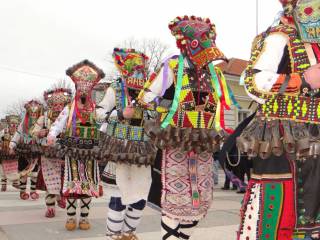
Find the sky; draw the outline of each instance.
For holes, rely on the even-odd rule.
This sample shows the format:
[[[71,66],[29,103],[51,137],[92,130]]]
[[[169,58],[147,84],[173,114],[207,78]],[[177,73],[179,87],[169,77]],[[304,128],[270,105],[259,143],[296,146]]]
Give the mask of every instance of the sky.
[[[168,23],[177,16],[192,15],[203,17],[209,17],[216,26],[217,34],[217,45],[225,54],[229,58],[235,57],[245,59],[249,59],[251,43],[256,33],[256,1],[258,1],[258,31],[261,32],[271,25],[281,6],[278,0],[157,0],[19,0],[1,1],[0,10],[0,117],[3,117],[8,106],[20,101],[30,100],[34,97],[41,97],[43,92],[60,79],[68,79],[64,72],[67,68],[84,59],[89,59],[106,72],[111,68],[108,56],[114,47],[125,40],[133,37],[136,39],[155,38],[168,45],[171,53],[178,53],[174,39],[168,28]]]

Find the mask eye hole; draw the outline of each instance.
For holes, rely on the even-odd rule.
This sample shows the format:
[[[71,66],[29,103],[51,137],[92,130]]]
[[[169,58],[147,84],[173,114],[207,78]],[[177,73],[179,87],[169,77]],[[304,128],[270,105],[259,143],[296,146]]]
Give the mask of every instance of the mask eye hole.
[[[195,40],[192,40],[191,44],[191,48],[195,49],[196,48],[199,46],[199,43],[197,39],[193,39]]]

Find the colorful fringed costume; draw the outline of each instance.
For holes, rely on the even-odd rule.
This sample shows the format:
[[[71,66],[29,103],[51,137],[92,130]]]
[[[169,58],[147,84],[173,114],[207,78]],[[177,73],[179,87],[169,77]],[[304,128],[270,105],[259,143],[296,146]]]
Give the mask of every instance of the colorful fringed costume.
[[[40,153],[40,149],[37,143],[33,137],[32,138],[31,132],[38,118],[43,115],[43,105],[39,102],[35,100],[32,100],[24,105],[25,110],[25,114],[15,134],[11,140],[9,147],[14,150],[18,159],[18,169],[20,177],[20,197],[23,201],[29,199],[29,195],[26,191],[27,179],[29,175],[31,182],[30,191],[30,197],[35,200],[40,197],[36,191],[36,185],[39,167]]]
[[[63,190],[63,194],[67,199],[67,212],[68,218],[65,226],[67,230],[75,230],[76,226],[76,216],[77,200],[80,199],[81,209],[81,218],[79,222],[79,228],[83,230],[87,230],[91,227],[88,218],[90,208],[91,198],[99,196],[99,181],[98,160],[100,155],[98,146],[100,135],[97,127],[95,113],[95,105],[91,97],[93,87],[104,77],[104,72],[86,59],[70,68],[66,72],[68,76],[72,79],[75,84],[76,88],[75,98],[71,104],[67,105],[56,120],[51,127],[47,138],[49,147],[54,142],[59,134],[64,133],[58,142],[58,156],[65,159],[65,168]]]
[[[151,139],[162,151],[162,196],[161,200],[162,214],[162,239],[189,239],[192,229],[207,213],[212,201],[213,180],[212,175],[212,153],[219,148],[220,141],[224,134],[223,110],[230,107],[231,102],[227,86],[221,70],[214,66],[212,60],[225,60],[224,56],[215,44],[216,33],[214,25],[207,19],[186,16],[177,18],[168,26],[177,40],[177,45],[181,51],[181,55],[170,58],[165,62],[161,70],[147,82],[139,97],[139,103],[149,109],[156,109],[159,113],[159,119],[146,121],[145,125],[146,133]]]
[[[319,26],[320,21],[319,12],[319,1],[298,0],[281,0],[285,8],[285,14],[278,25],[271,27],[265,32],[257,36],[253,44],[251,59],[245,73],[245,84],[248,94],[260,104],[256,116],[237,140],[238,146],[242,152],[247,152],[253,162],[253,173],[243,203],[240,228],[238,234],[238,239],[242,240],[261,239],[279,240],[292,239],[294,232],[302,238],[309,236],[317,237],[320,229],[320,201],[319,196],[320,172],[319,117],[319,92],[311,89],[305,81],[304,74],[311,66],[319,63],[320,59],[319,37],[315,38],[300,29],[289,23],[294,23],[298,26],[311,31],[313,26]],[[310,38],[305,38],[306,33]]]
[[[14,186],[17,187],[19,186],[18,181],[19,181],[18,166],[18,162],[15,156],[11,154],[9,150],[9,146],[10,142],[16,131],[19,125],[20,121],[19,116],[15,115],[9,115],[5,117],[6,123],[6,127],[0,131],[0,137],[0,174],[1,178],[0,182],[1,186],[1,191],[6,191],[8,181],[11,181]]]
[[[37,187],[41,190],[46,190],[46,194],[45,198],[47,209],[46,213],[46,217],[55,217],[55,202],[57,201],[60,207],[64,208],[65,206],[64,198],[60,196],[61,192],[62,180],[62,167],[63,167],[61,158],[57,157],[54,149],[47,146],[46,138],[50,128],[58,116],[65,106],[71,102],[71,98],[72,94],[70,89],[58,88],[44,92],[44,98],[47,106],[47,110],[44,115],[39,118],[31,132],[31,134],[42,148],[41,166],[39,175],[38,176],[38,182]]]
[[[133,49],[121,49],[115,48],[113,54],[114,61],[121,77],[113,83],[107,90],[103,100],[99,103],[97,111],[99,117],[107,123],[104,124],[105,132],[105,137],[102,143],[102,150],[104,157],[108,162],[106,169],[107,176],[115,175],[113,191],[109,187],[108,191],[111,196],[110,202],[108,207],[107,226],[107,239],[136,239],[135,231],[141,219],[148,195],[151,184],[151,165],[155,159],[156,149],[153,145],[149,143],[149,139],[144,131],[143,125],[144,121],[150,118],[150,112],[140,108],[135,103],[136,99],[146,80],[146,62],[148,58],[142,53],[138,52]]]

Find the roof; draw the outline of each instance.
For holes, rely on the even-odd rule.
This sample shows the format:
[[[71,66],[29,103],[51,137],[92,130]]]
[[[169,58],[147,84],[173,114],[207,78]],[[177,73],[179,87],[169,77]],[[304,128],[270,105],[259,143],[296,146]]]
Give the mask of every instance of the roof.
[[[227,74],[236,76],[240,76],[242,73],[246,68],[248,64],[248,61],[241,59],[235,58],[231,58],[230,57],[229,62],[222,62],[216,65],[222,70],[224,74]]]

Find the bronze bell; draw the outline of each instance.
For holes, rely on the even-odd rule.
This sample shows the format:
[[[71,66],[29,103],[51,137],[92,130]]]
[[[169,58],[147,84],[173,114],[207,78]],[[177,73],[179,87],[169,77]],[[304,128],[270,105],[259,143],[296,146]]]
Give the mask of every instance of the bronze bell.
[[[310,147],[310,139],[309,137],[305,137],[300,139],[297,141],[297,152],[303,153],[304,152],[308,152]]]
[[[308,151],[308,156],[315,158],[317,158],[317,154],[315,153],[316,143],[317,142],[311,142],[310,144],[309,153]]]
[[[220,150],[220,145],[213,142],[214,143],[211,143],[209,148],[210,150],[210,152],[216,152]]]
[[[248,151],[248,155],[250,155],[252,157],[256,157],[258,155],[260,146],[258,139],[253,136],[251,136],[250,138],[249,136],[248,148],[247,153]]]
[[[313,156],[315,158],[316,158],[320,156],[320,142],[314,142],[313,145],[314,145],[313,149],[314,147]]]
[[[193,131],[192,135],[191,136],[191,140],[192,142],[196,142],[200,140],[199,138],[200,136],[198,131]]]
[[[160,139],[162,140],[159,140],[158,147],[161,149],[163,149],[165,145],[165,144],[164,140]]]
[[[183,136],[182,136],[185,142],[186,140],[186,142],[190,141],[192,130],[191,128],[187,128],[183,129]]]
[[[201,142],[207,141],[208,139],[208,137],[206,129],[200,129],[199,132],[199,137]]]
[[[268,141],[261,141],[259,149],[259,154],[260,158],[265,159],[269,158],[271,154],[271,143]]]
[[[284,132],[283,139],[284,147],[287,153],[295,153],[295,150],[296,146],[295,141],[291,133],[290,134],[290,129],[288,125],[284,125]]]
[[[247,139],[243,138],[245,137],[241,135],[242,136],[237,137],[236,140],[236,144],[240,151],[240,152],[244,153],[248,153],[249,149],[249,141],[248,143]]]

